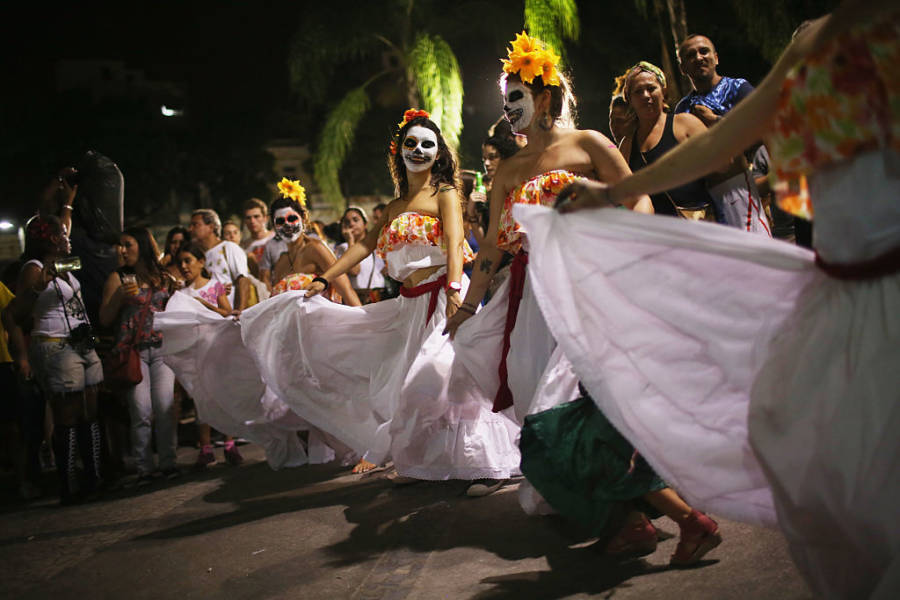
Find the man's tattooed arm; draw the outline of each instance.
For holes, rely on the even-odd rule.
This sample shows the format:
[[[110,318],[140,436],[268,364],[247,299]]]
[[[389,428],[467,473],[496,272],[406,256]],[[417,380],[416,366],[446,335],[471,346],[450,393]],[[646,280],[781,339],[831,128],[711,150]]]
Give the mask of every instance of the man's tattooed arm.
[[[479,270],[482,272],[490,274],[493,263],[490,259],[484,258],[480,263]]]

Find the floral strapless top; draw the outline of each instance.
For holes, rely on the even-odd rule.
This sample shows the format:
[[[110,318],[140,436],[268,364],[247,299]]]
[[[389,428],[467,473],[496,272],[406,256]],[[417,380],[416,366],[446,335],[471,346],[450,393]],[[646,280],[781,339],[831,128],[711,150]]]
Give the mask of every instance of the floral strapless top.
[[[313,280],[316,275],[304,273],[294,273],[283,278],[278,282],[275,285],[272,290],[272,296],[288,291],[304,290]]]
[[[568,185],[576,181],[586,180],[586,178],[565,170],[554,170],[533,177],[512,190],[505,199],[500,219],[497,245],[499,249],[515,254],[522,248],[522,238],[525,233],[512,216],[512,207],[516,204],[541,205],[553,207],[559,193]]]
[[[436,217],[413,212],[406,212],[399,215],[389,224],[384,227],[377,243],[376,251],[381,258],[386,259],[388,254],[408,245],[434,246],[446,252],[442,223],[440,219]],[[468,242],[464,242],[463,253],[464,262],[471,262],[474,258],[474,254]]]
[[[893,11],[875,20],[859,25],[835,37],[789,72],[782,87],[773,130],[767,141],[773,164],[774,186],[780,206],[788,212],[807,218],[812,214],[805,178],[825,166],[841,162],[867,151],[888,148],[900,151],[900,65],[900,11]]]
[[[439,218],[414,212],[405,212],[396,217],[382,229],[376,248],[376,253],[386,261],[388,273],[391,277],[399,281],[403,281],[416,270],[446,264],[446,248],[442,223]],[[463,263],[474,261],[474,253],[468,243],[464,239],[463,248]]]

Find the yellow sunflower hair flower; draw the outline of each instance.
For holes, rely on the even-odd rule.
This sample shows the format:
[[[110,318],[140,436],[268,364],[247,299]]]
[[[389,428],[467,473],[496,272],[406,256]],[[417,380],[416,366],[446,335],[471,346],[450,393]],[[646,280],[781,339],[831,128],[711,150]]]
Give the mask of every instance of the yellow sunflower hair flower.
[[[507,49],[508,59],[502,59],[504,73],[517,74],[524,83],[532,83],[535,77],[541,76],[544,84],[556,86],[560,85],[559,74],[556,67],[559,63],[560,57],[554,53],[552,49],[546,48],[539,39],[530,37],[525,31],[516,35],[516,39],[511,44],[511,48]]]
[[[283,198],[290,198],[300,203],[302,207],[306,207],[306,199],[305,188],[300,184],[299,180],[291,180],[285,177],[276,185]]]

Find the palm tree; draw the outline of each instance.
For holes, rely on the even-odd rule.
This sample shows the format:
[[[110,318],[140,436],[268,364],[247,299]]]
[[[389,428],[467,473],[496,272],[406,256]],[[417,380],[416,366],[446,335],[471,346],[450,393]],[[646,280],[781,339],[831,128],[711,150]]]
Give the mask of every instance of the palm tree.
[[[314,163],[315,179],[326,200],[339,211],[345,206],[339,178],[339,171],[353,145],[358,124],[371,106],[374,84],[386,80],[404,87],[406,107],[418,107],[429,111],[451,147],[457,147],[462,129],[462,109],[463,89],[459,66],[453,50],[443,38],[420,27],[423,15],[416,11],[415,0],[390,0],[359,5],[338,14],[330,6],[308,19],[293,40],[289,60],[292,87],[303,103],[314,105],[323,101],[329,84],[335,73],[363,72],[368,76],[341,99],[328,114],[319,135]]]
[[[314,177],[326,201],[340,211],[345,205],[340,183],[339,172],[353,146],[360,123],[375,101],[387,95],[398,108],[418,107],[427,110],[441,129],[449,146],[457,149],[462,129],[463,86],[458,61],[450,45],[433,30],[439,24],[433,17],[440,14],[444,27],[449,23],[464,27],[473,14],[485,15],[489,7],[482,2],[462,3],[452,6],[413,0],[382,0],[353,6],[353,10],[337,11],[329,6],[315,5],[292,41],[288,62],[292,88],[305,108],[323,104],[337,73],[358,77],[361,84],[352,87],[328,113],[319,134],[314,158]],[[562,56],[564,39],[577,39],[580,30],[576,0],[525,0],[525,26],[531,34],[541,38]],[[405,105],[388,91],[401,88]]]
[[[525,27],[530,35],[540,39],[554,50],[561,58],[561,66],[565,61],[565,47],[563,41],[565,39],[576,41],[580,35],[580,20],[579,20],[576,0],[525,0],[524,16],[525,20]]]
[[[668,102],[676,102],[691,88],[690,83],[677,66],[673,57],[677,52],[678,45],[688,34],[686,12],[684,0],[651,0],[653,13],[653,17],[656,22],[660,45],[660,56],[662,68],[666,75],[667,83]],[[635,5],[639,13],[646,19],[650,19],[648,0],[635,0]]]

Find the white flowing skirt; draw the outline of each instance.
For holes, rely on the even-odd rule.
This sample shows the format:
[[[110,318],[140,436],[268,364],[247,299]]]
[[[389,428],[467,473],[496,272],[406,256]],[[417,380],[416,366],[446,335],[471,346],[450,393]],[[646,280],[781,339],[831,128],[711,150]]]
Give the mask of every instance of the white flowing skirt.
[[[440,290],[433,315],[428,319],[429,293],[415,298],[400,297],[360,307],[340,306],[318,297],[306,299],[304,292],[286,292],[242,313],[242,337],[255,357],[265,382],[299,415],[379,465],[391,455],[401,474],[431,479],[464,478],[508,473],[510,462],[516,467],[519,459],[506,422],[481,406],[447,402],[446,396],[403,392],[408,371],[420,354],[433,355],[447,339],[441,334],[446,321],[446,295]],[[428,374],[428,387],[446,388],[447,372],[435,371]]]
[[[538,207],[515,207],[515,215],[527,228],[532,251],[529,267],[539,302],[559,343],[603,412],[664,478],[696,506],[745,522],[773,524],[776,514],[800,569],[817,590],[850,596],[875,588],[879,578],[900,550],[900,523],[896,503],[900,488],[900,275],[862,282],[844,282],[825,277],[814,265],[811,251],[719,226],[608,209],[563,215]]]
[[[201,421],[228,435],[243,437],[264,447],[269,465],[275,469],[306,464],[309,459],[295,432],[305,426],[263,384],[252,358],[241,343],[240,325],[229,318],[224,318],[185,294],[174,294],[165,311],[155,314],[153,328],[163,333],[162,351],[165,360],[194,401]],[[328,458],[327,451],[321,451],[319,461]]]
[[[557,345],[535,299],[530,279],[526,276],[523,293],[514,327],[510,335],[510,350],[507,358],[508,384],[513,396],[513,407],[504,411],[520,425],[525,416],[573,399],[577,396],[577,380],[564,355],[555,349]],[[499,367],[510,292],[510,279],[506,278],[488,303],[460,326],[454,340],[445,344],[448,348],[424,357],[416,368],[441,369],[451,373],[448,384],[450,397],[467,401],[492,404],[500,386]]]

